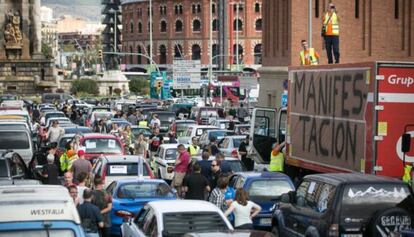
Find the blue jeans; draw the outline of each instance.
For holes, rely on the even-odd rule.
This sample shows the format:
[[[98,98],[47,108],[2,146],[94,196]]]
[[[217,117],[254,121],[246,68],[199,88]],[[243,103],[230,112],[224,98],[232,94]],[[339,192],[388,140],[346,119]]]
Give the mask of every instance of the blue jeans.
[[[324,36],[325,42],[325,46],[327,54],[328,62],[328,64],[332,64],[333,62],[333,60],[332,53],[335,59],[335,63],[339,63],[340,58],[339,47],[339,36]]]

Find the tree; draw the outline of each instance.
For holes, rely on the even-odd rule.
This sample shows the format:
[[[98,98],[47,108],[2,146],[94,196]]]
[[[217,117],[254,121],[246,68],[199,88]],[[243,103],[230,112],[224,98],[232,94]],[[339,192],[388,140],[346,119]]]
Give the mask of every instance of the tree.
[[[150,81],[144,78],[138,78],[136,77],[131,79],[129,83],[129,87],[131,92],[134,93],[141,95],[145,95],[149,94],[150,88]]]
[[[115,88],[113,91],[117,96],[121,96],[120,95],[122,92],[123,91],[119,88]]]
[[[77,79],[72,82],[72,86],[71,91],[73,94],[76,94],[81,92],[89,94],[98,95],[99,93],[98,83],[94,80],[88,79]]]
[[[41,51],[44,56],[48,59],[49,59],[53,57],[53,53],[51,48],[50,45],[49,45],[46,43],[42,43],[41,46]]]

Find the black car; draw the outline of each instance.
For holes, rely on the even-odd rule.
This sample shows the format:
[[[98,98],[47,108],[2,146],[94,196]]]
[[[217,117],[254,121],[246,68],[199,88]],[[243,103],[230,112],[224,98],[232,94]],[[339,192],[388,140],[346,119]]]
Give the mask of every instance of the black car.
[[[414,209],[414,203],[412,190],[407,184],[399,180],[383,177],[351,173],[345,174],[318,174],[306,176],[296,190],[282,195],[279,203],[275,204],[272,220],[272,232],[277,236],[305,236],[309,237],[324,236],[399,236],[400,231],[413,228]]]

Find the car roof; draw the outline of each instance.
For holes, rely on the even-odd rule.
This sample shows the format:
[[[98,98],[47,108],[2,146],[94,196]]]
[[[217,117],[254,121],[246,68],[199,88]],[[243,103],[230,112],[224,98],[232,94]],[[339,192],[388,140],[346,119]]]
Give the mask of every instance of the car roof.
[[[96,138],[108,138],[119,139],[114,135],[110,134],[94,133],[90,133],[86,134],[83,134],[82,137],[83,139]]]
[[[245,139],[247,135],[228,135],[230,136],[225,136],[224,138],[239,139]]]
[[[191,120],[187,119],[185,120],[175,120],[175,122],[176,124],[181,123],[196,123],[196,121],[195,120]]]
[[[175,143],[176,144],[162,144],[159,146],[165,149],[176,148],[177,148],[179,144]],[[189,144],[183,144],[187,149],[188,145]]]
[[[239,172],[235,174],[242,176],[246,178],[269,178],[280,179],[284,179],[289,178],[290,181],[290,179],[286,174],[278,172],[268,172],[266,171],[262,172]]]
[[[215,205],[211,203],[206,201],[194,200],[164,200],[160,201],[156,201],[150,202],[147,204],[152,207],[155,211],[162,214],[162,213],[166,213],[189,212],[218,212],[219,210]]]
[[[104,157],[107,163],[124,163],[122,162],[128,163],[135,162],[135,163],[140,159],[139,156],[133,155],[106,155]],[[146,160],[142,158],[140,158],[144,160],[144,164],[146,161]]]
[[[376,176],[367,174],[353,173],[326,173],[322,174],[318,174],[308,175],[303,178],[306,179],[317,180],[319,181],[336,185],[350,183],[356,184],[379,183],[385,183],[402,184],[404,183],[400,180],[388,177],[380,176]]]
[[[217,130],[217,127],[212,125],[204,125],[192,124],[187,127],[191,128],[189,127],[194,128],[194,127],[197,128],[216,128]]]
[[[64,113],[60,111],[56,110],[52,111],[47,111],[43,114],[45,115],[52,114],[63,114],[64,116]]]

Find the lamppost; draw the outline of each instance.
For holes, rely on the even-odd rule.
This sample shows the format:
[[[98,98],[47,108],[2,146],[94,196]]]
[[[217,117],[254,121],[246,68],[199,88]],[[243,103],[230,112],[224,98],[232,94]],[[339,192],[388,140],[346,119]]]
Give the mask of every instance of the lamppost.
[[[150,64],[150,70],[152,70],[153,60],[152,61],[153,55],[153,31],[152,14],[153,10],[152,9],[152,0],[149,0],[149,25],[150,41],[150,59],[151,57]]]
[[[233,5],[233,9],[231,10],[234,10],[234,6],[236,6],[236,20],[237,18],[236,27],[236,53],[235,51],[236,59],[236,65],[238,69],[239,67],[239,32],[239,14],[240,6],[243,6],[244,4],[245,3],[239,1],[237,2],[233,2],[229,4]],[[232,46],[232,50],[234,49]],[[233,19],[232,20],[234,23]]]
[[[113,27],[114,33],[114,51],[116,54],[117,50],[117,45],[118,47],[117,38],[117,14],[119,11],[120,10],[116,10],[112,8],[109,11],[109,13],[114,14],[114,29]]]

